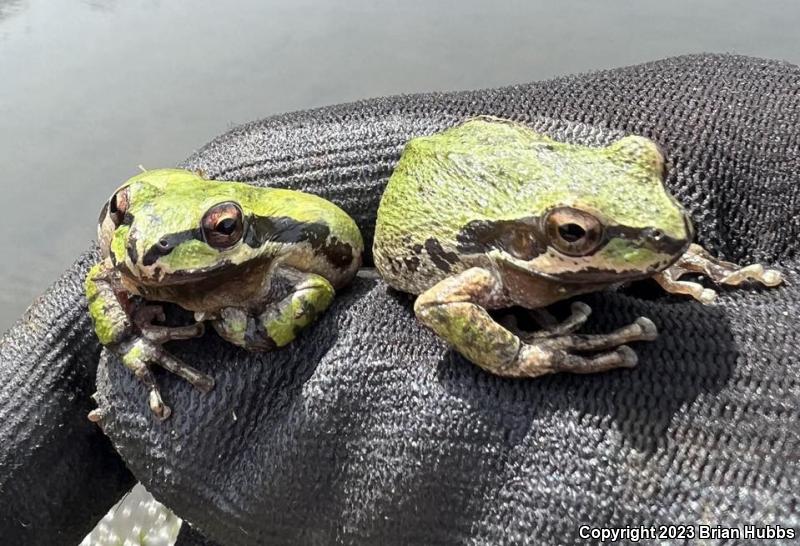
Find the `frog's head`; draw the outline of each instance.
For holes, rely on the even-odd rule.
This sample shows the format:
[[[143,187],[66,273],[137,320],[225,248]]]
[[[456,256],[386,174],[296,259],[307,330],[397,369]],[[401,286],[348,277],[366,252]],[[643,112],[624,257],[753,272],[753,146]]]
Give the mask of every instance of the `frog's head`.
[[[542,205],[541,196],[537,197],[537,207],[542,213],[530,221],[530,250],[527,256],[514,255],[513,248],[503,250],[500,259],[513,267],[563,282],[598,283],[611,283],[647,277],[670,266],[684,253],[693,238],[693,228],[686,212],[664,188],[664,157],[655,143],[644,137],[628,136],[604,148],[582,148],[582,152],[562,157],[558,168],[566,178],[548,193],[550,201]]]
[[[233,185],[219,184],[212,191],[201,177],[188,171],[163,169],[148,171],[130,179],[115,192],[103,208],[99,218],[98,238],[103,258],[110,258],[116,269],[132,282],[142,285],[160,285],[190,282],[207,277],[229,266],[244,263],[253,258],[258,251],[244,242],[244,212]]]

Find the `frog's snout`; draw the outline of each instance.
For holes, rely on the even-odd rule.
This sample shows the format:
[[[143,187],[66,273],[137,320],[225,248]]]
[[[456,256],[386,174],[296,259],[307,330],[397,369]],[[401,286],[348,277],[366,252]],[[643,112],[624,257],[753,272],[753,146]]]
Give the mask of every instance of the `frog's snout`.
[[[130,260],[129,269],[137,277],[145,277],[153,275],[155,271],[149,271],[152,267],[161,257],[171,253],[178,243],[173,237],[162,237],[150,244],[142,240],[141,234],[134,228],[132,228],[125,243],[125,247],[128,259]]]
[[[668,234],[657,228],[647,228],[642,231],[641,236],[641,240],[645,246],[657,252],[670,255],[683,254],[694,239],[694,230],[688,215],[684,214],[683,219],[684,228],[682,233]]]
[[[151,246],[147,251],[142,261],[143,266],[152,266],[160,257],[168,255],[176,246],[175,241],[167,237],[163,237]]]

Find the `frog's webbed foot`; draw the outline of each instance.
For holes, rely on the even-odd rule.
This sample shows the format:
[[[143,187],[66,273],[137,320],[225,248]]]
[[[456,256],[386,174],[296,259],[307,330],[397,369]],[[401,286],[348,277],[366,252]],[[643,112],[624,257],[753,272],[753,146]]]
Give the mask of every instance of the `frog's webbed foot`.
[[[184,363],[167,352],[158,344],[145,337],[136,337],[129,341],[123,342],[114,348],[114,352],[119,355],[124,365],[132,371],[138,380],[145,384],[149,391],[149,396],[148,400],[151,411],[161,420],[167,419],[171,413],[170,408],[164,403],[150,366],[157,365],[181,377],[198,389],[206,393],[213,389],[215,379]]]
[[[651,341],[657,338],[657,328],[651,320],[645,317],[640,317],[632,323],[608,334],[587,335],[571,334],[550,337],[531,343],[523,345],[520,350],[517,367],[522,375],[529,375],[528,369],[537,370],[545,360],[554,371],[565,371],[573,373],[593,373],[621,367],[634,367],[638,360],[635,352],[625,344],[635,341]],[[582,353],[605,351],[591,356]]]
[[[687,294],[706,304],[713,302],[717,295],[715,291],[704,287],[698,283],[679,280],[685,275],[691,273],[701,274],[719,285],[730,286],[738,286],[747,281],[752,280],[768,287],[773,287],[782,283],[783,279],[779,271],[765,268],[760,264],[754,264],[743,266],[721,260],[713,256],[698,244],[691,244],[689,248],[678,260],[675,264],[653,277],[665,291],[675,294]]]
[[[582,335],[571,333],[588,319],[590,309],[584,303],[573,304],[571,316],[559,324],[555,321],[541,334],[522,339],[493,320],[486,309],[495,306],[502,301],[502,282],[493,272],[480,268],[473,268],[453,277],[445,279],[419,296],[415,304],[415,312],[421,321],[450,343],[468,359],[495,374],[513,377],[533,377],[555,372],[592,373],[620,367],[634,367],[637,362],[636,353],[625,344],[630,342],[656,339],[657,329],[650,319],[641,317],[632,323],[609,334],[593,335]]]

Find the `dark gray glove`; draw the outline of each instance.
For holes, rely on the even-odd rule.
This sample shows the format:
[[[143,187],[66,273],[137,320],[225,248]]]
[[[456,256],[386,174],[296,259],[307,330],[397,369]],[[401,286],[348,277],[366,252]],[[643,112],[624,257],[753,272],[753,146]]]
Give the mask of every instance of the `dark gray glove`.
[[[214,177],[303,189],[331,198],[357,219],[370,246],[375,211],[382,189],[404,144],[411,136],[434,132],[475,114],[492,114],[528,122],[567,139],[603,142],[619,131],[647,135],[661,144],[668,157],[668,185],[693,215],[700,243],[733,261],[777,263],[788,279],[784,289],[724,292],[713,307],[664,295],[645,282],[620,291],[582,297],[594,310],[587,331],[607,331],[642,314],[654,319],[662,334],[656,342],[638,345],[639,368],[589,376],[562,375],[532,380],[501,380],[466,362],[414,319],[408,297],[364,278],[338,295],[333,307],[288,349],[256,356],[237,349],[210,333],[200,340],[172,344],[171,352],[216,377],[217,388],[207,396],[165,373],[157,378],[174,417],[161,424],[151,419],[143,387],[117,362],[104,362],[97,377],[106,430],[135,474],[152,493],[208,536],[224,544],[369,543],[517,543],[536,538],[545,543],[578,540],[580,525],[607,526],[712,523],[799,526],[800,378],[798,348],[800,197],[800,69],[790,64],[728,56],[693,56],[498,90],[385,98],[278,117],[243,126],[213,141],[185,164]],[[49,346],[60,357],[92,362],[98,351],[86,319],[77,279],[87,268],[79,262],[55,293],[55,303],[79,325],[70,330],[83,344],[59,344],[63,331],[13,328],[1,345],[19,348],[0,373],[34,365],[25,348]],[[37,468],[25,451],[14,455],[28,474]],[[44,393],[60,388],[52,384],[25,387]],[[3,507],[8,492],[0,486]]]

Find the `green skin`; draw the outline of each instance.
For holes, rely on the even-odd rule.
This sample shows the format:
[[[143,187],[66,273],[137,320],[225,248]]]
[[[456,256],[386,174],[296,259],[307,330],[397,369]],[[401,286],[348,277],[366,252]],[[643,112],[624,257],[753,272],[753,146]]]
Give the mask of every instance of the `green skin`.
[[[535,376],[560,371],[586,373],[636,365],[636,355],[625,343],[656,338],[656,325],[644,317],[610,334],[595,336],[573,334],[591,312],[586,304],[573,304],[572,315],[560,325],[541,308],[559,300],[637,279],[653,277],[669,292],[689,294],[708,304],[716,293],[699,285],[677,280],[687,272],[699,272],[722,284],[735,285],[751,278],[771,287],[781,282],[780,274],[755,264],[744,268],[713,258],[692,242],[693,232],[687,213],[663,187],[664,159],[656,144],[644,137],[628,136],[602,149],[557,142],[515,122],[482,116],[435,135],[410,140],[386,188],[378,212],[373,250],[377,271],[393,288],[419,295],[414,307],[417,317],[471,361],[496,374],[507,376]],[[516,305],[533,310],[533,318],[545,328],[533,334],[520,333],[513,324],[501,327],[487,311]]]
[[[87,275],[85,286],[91,316],[100,342],[114,352],[150,389],[149,405],[158,418],[166,419],[171,412],[161,398],[149,367],[155,363],[181,376],[205,392],[213,387],[213,379],[177,360],[160,347],[166,341],[203,335],[203,321],[209,321],[221,336],[232,343],[255,352],[285,346],[331,304],[335,290],[347,284],[360,268],[363,243],[359,230],[351,218],[337,206],[317,196],[296,191],[255,187],[240,183],[206,180],[196,173],[175,169],[147,171],[121,185],[101,214],[98,231],[102,259]],[[148,302],[171,302],[195,313],[196,324],[179,327],[157,326],[152,321],[165,319],[161,308]],[[232,235],[215,231],[216,226],[207,213],[221,203],[240,229]]]

